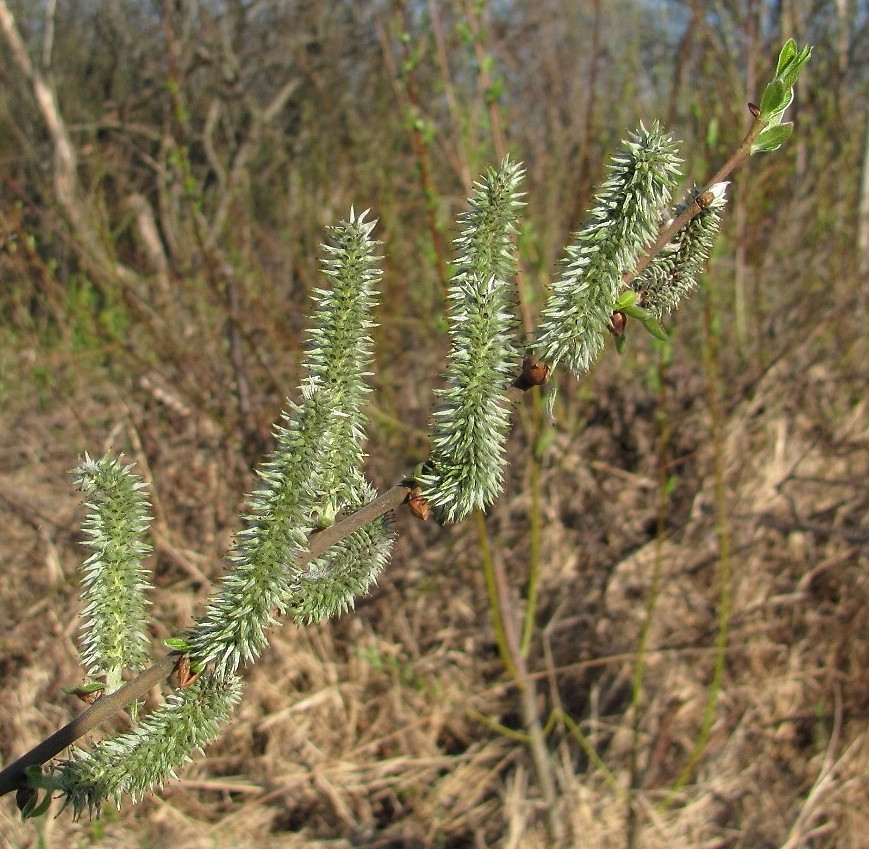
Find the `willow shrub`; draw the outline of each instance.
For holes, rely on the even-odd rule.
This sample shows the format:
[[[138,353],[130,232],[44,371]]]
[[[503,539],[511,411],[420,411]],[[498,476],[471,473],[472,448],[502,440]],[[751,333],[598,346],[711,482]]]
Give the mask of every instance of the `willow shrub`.
[[[90,679],[76,692],[98,700],[91,710],[0,773],[0,793],[15,789],[25,817],[45,812],[52,794],[59,793],[75,815],[98,815],[106,800],[136,799],[175,776],[176,770],[213,740],[243,694],[239,670],[262,656],[269,629],[285,616],[304,626],[347,611],[375,580],[389,558],[394,538],[390,509],[406,499],[416,514],[454,523],[492,504],[502,490],[510,406],[519,389],[543,383],[559,365],[580,378],[599,356],[610,333],[623,345],[625,321],[632,317],[654,335],[664,335],[660,322],[693,290],[713,246],[725,204],[725,175],[754,152],[777,149],[792,131],[781,119],[810,50],[787,42],[759,106],[750,106],[756,121],[735,154],[703,190],[696,188],[674,205],[671,193],[683,181],[677,143],[657,124],[634,131],[615,155],[586,223],[566,248],[563,269],[553,284],[531,343],[520,342],[514,306],[516,263],[513,246],[521,207],[522,166],[508,159],[481,177],[458,224],[454,272],[448,291],[450,351],[431,422],[431,457],[397,488],[400,498],[379,496],[363,475],[366,383],[372,358],[371,331],[381,275],[372,222],[354,212],[331,230],[323,267],[324,286],[316,291],[297,401],[289,401],[275,430],[277,447],[263,464],[224,577],[220,580],[202,616],[182,636],[168,641],[170,666],[179,671],[180,687],[129,731],[73,751],[46,773],[40,767],[109,712],[136,703],[148,681],[146,602],[149,508],[142,484],[120,457],[84,458],[74,473],[90,511],[84,527],[92,553],[82,567],[84,618],[81,655]],[[331,528],[338,531],[329,546],[315,556],[313,538]],[[150,668],[165,672],[166,657]]]

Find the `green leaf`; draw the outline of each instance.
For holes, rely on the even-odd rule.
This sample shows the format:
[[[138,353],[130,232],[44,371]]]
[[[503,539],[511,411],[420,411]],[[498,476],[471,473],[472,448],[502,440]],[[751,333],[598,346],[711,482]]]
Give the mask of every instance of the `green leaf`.
[[[86,694],[103,690],[106,688],[106,684],[99,682],[90,682],[81,685],[62,688],[63,692],[73,695]]]
[[[43,815],[48,809],[52,797],[50,793],[45,794],[41,801],[39,799],[39,794],[34,792],[33,796],[29,799],[21,811],[22,820],[32,819]]]
[[[776,76],[781,76],[785,69],[797,53],[796,41],[792,38],[785,43],[781,49],[778,60],[776,72]]]
[[[613,312],[623,311],[627,312],[626,308],[631,307],[634,305],[637,299],[637,292],[630,290],[626,290],[620,294],[613,307]]]
[[[789,86],[786,86],[780,78],[775,78],[772,82],[768,84],[763,94],[761,101],[761,120],[767,120],[775,113],[783,111],[789,104],[792,97],[792,92]]]
[[[669,337],[666,332],[652,314],[645,309],[634,306],[625,306],[620,309],[625,315],[636,319],[640,321],[647,332],[655,338],[661,341],[667,341]]]
[[[47,810],[52,799],[52,793],[53,787],[50,777],[43,774],[41,765],[36,764],[26,767],[24,771],[28,783],[19,789],[16,801],[21,805],[20,809],[22,820],[32,819],[43,815]],[[39,789],[48,790],[40,802],[39,798]]]
[[[751,148],[751,153],[762,152],[769,152],[778,149],[791,135],[793,128],[793,123],[786,123],[768,127],[761,132],[756,139]]]
[[[668,341],[669,337],[667,333],[653,316],[649,315],[648,318],[642,321],[644,328],[649,334],[660,341]]]
[[[776,74],[786,86],[792,87],[796,84],[803,67],[811,56],[812,48],[808,45],[798,52],[795,43],[792,38],[781,50]]]
[[[646,320],[651,314],[646,310],[633,304],[625,304],[618,307],[618,311],[624,312],[625,315],[629,317],[634,318],[642,322]]]
[[[164,640],[164,645],[173,651],[183,652],[185,653],[190,651],[190,646],[186,639],[173,637]]]
[[[794,40],[790,39],[782,48],[779,55],[775,76],[765,88],[761,101],[761,111],[759,119],[767,122],[770,126],[779,124],[783,113],[793,101],[793,88],[796,83],[805,64],[811,56],[812,48],[808,46],[799,51]]]

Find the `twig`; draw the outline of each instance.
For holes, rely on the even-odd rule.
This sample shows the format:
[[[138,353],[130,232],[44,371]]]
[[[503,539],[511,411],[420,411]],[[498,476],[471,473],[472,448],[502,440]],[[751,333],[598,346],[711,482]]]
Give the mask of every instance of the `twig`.
[[[176,651],[164,657],[118,690],[98,700],[80,715],[4,769],[0,773],[0,796],[27,785],[25,771],[27,767],[44,763],[58,754],[92,729],[109,719],[135,700],[145,695],[149,690],[171,674],[180,656]]]
[[[25,768],[45,763],[101,723],[112,717],[170,675],[182,654],[178,652],[170,652],[121,688],[103,697],[68,724],[0,771],[0,796],[27,785]],[[0,0],[0,24],[19,67],[31,81],[55,140],[56,180],[66,189],[76,185],[70,174],[70,165],[76,161],[52,93],[30,63],[5,2]],[[368,523],[398,507],[408,499],[410,489],[398,484],[345,519],[310,535],[308,551],[299,557],[298,564],[302,565],[322,555],[325,551]],[[510,654],[519,667],[518,673],[512,676],[519,686],[523,717],[531,737],[531,746],[544,799],[554,800],[555,793],[537,710],[534,687],[523,658],[520,636],[509,628]],[[626,284],[638,276],[651,260],[691,218],[703,209],[696,200],[662,231],[656,243],[640,258],[635,269],[623,277]],[[767,124],[756,119],[739,147],[709,182],[710,186],[720,181],[749,157],[753,141]],[[509,401],[518,400],[533,383],[517,381],[507,394]],[[501,609],[507,610],[505,577],[501,574],[497,580]],[[524,366],[541,371],[545,381],[546,365],[535,362]],[[555,817],[554,805],[549,804],[550,816]],[[114,272],[118,274],[125,269],[115,265]],[[551,821],[555,831],[560,831],[557,822]],[[719,645],[719,660],[723,655]]]
[[[26,785],[25,769],[30,766],[45,763],[97,726],[121,711],[134,701],[142,697],[153,687],[171,675],[180,657],[181,652],[170,652],[121,688],[101,698],[76,718],[5,768],[0,773],[0,796]],[[401,505],[407,499],[408,489],[400,485],[394,487],[351,515],[329,527],[311,534],[308,551],[296,561],[302,565],[321,556],[326,550],[368,523]]]
[[[518,686],[521,714],[527,737],[526,741],[534,764],[538,787],[546,807],[547,827],[555,846],[561,845],[564,838],[564,827],[558,816],[556,788],[552,764],[546,747],[544,731],[540,721],[536,690],[522,652],[520,636],[514,614],[516,609],[511,600],[509,585],[501,563],[492,555],[482,510],[474,510],[479,537],[482,547],[489,602],[502,661],[508,673]]]
[[[722,181],[750,157],[752,145],[762,130],[766,127],[768,122],[755,118],[751,126],[739,146],[708,182],[705,188],[697,194],[697,198],[666,226],[661,231],[655,243],[641,255],[633,270],[623,275],[623,281],[626,285],[639,276],[654,258],[690,220],[704,210],[698,199],[716,184]]]

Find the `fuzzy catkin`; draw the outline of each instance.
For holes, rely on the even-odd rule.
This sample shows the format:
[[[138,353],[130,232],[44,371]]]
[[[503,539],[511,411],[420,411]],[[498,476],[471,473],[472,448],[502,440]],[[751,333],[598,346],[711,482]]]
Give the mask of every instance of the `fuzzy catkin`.
[[[462,233],[455,241],[458,257],[448,293],[450,346],[444,388],[437,390],[438,404],[431,421],[431,456],[420,481],[424,497],[440,520],[455,522],[492,503],[502,490],[505,445],[509,424],[509,407],[504,396],[518,357],[512,338],[515,329],[514,294],[515,255],[511,244],[521,203],[518,187],[525,172],[507,157],[498,169],[491,169],[475,184],[469,210],[458,216]]]
[[[144,536],[150,524],[149,503],[143,490],[145,485],[132,471],[132,464],[124,466],[121,457],[113,458],[108,455],[96,461],[85,455],[73,473],[76,484],[87,496],[88,515],[81,527],[89,539],[85,543],[93,552],[82,566],[83,603],[82,660],[92,678],[105,677],[106,692],[114,692],[123,682],[122,673],[126,670],[139,671],[148,664],[148,642],[145,592],[151,589],[143,563],[152,550]]]
[[[654,257],[643,273],[634,280],[632,287],[640,295],[640,305],[659,320],[677,308],[679,304],[696,286],[709,258],[720,229],[721,219],[720,212],[726,204],[725,192],[727,183],[718,183],[709,188],[710,199],[704,202],[703,207],[674,237],[670,247]],[[684,202],[677,207],[676,216],[697,198],[696,186]]]
[[[371,235],[374,224],[351,212],[350,219],[331,229],[333,245],[327,247],[322,270],[332,286],[315,290],[313,326],[308,335],[302,369],[305,375],[299,404],[290,402],[275,432],[277,447],[258,472],[262,483],[251,497],[247,527],[239,533],[231,558],[232,567],[188,637],[192,655],[200,664],[211,663],[219,674],[227,675],[258,658],[267,643],[265,630],[278,624],[277,616],[289,613],[304,623],[348,608],[352,591],[369,587],[387,560],[392,541],[391,524],[384,517],[305,567],[300,561],[307,548],[307,536],[316,528],[331,524],[342,511],[352,511],[377,494],[362,479],[365,395],[370,391],[364,382],[372,359],[371,312],[375,304],[380,276]],[[317,587],[312,585],[317,574],[327,576]],[[339,563],[329,572],[328,563]]]
[[[241,695],[241,680],[235,676],[223,677],[204,675],[189,687],[173,692],[163,705],[148,715],[131,731],[94,744],[90,751],[75,748],[71,757],[61,763],[52,780],[53,788],[65,795],[65,805],[71,805],[75,819],[86,810],[92,816],[99,816],[104,802],[111,799],[120,807],[123,796],[128,794],[134,803],[154,787],[162,787],[168,779],[178,778],[175,771],[191,760],[191,751],[201,750],[218,735],[221,725],[226,722]]]
[[[678,180],[680,163],[677,144],[656,123],[648,130],[643,126],[625,142],[622,151],[613,158],[609,177],[596,196],[589,223],[578,233],[566,250],[565,269],[553,285],[535,336],[534,353],[552,368],[562,363],[577,377],[585,373],[603,348],[624,274],[632,269],[640,253],[655,237],[663,208],[669,203],[673,186]]]

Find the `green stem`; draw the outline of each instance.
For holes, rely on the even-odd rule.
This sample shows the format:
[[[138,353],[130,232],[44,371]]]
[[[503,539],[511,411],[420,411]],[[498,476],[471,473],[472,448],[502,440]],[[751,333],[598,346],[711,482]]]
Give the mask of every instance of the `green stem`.
[[[629,795],[625,789],[598,753],[594,746],[583,733],[576,721],[565,712],[560,710],[560,718],[570,734],[583,750],[589,760],[595,767],[615,794],[624,797]]]
[[[560,846],[564,839],[564,825],[558,816],[556,808],[556,785],[551,761],[546,747],[544,730],[539,717],[536,690],[522,655],[511,604],[506,576],[500,564],[492,555],[483,512],[475,509],[474,514],[481,546],[490,608],[500,653],[508,673],[519,689],[520,708],[523,722],[529,738],[528,745],[534,767],[537,785],[546,808],[547,828],[554,846]]]
[[[693,749],[685,765],[659,808],[666,809],[672,802],[677,792],[684,786],[694,773],[708,741],[723,680],[731,610],[731,581],[730,540],[728,523],[719,396],[718,345],[714,327],[711,293],[707,291],[704,297],[704,318],[706,342],[704,346],[703,357],[706,380],[707,401],[711,422],[711,440],[713,451],[714,496],[716,520],[716,532],[719,548],[719,608],[715,658],[712,678],[700,730]]]
[[[505,606],[502,602],[502,597],[505,591],[503,584],[503,577],[496,568],[493,557],[484,514],[481,510],[477,509],[473,514],[477,529],[489,605],[495,637],[501,659],[510,677],[520,689],[524,689],[525,683],[519,673],[518,667],[510,648],[505,621]]]
[[[658,368],[658,416],[657,465],[658,489],[655,548],[655,554],[650,587],[646,599],[643,623],[639,637],[632,678],[632,737],[630,763],[630,788],[635,791],[640,785],[640,768],[639,764],[645,661],[655,608],[659,595],[663,561],[663,549],[667,516],[669,511],[668,468],[670,433],[670,421],[666,411],[666,373],[667,361],[665,352]],[[627,816],[628,846],[635,847],[638,833],[637,808],[630,797]]]
[[[529,562],[527,584],[527,604],[524,618],[520,650],[524,659],[528,656],[535,629],[539,590],[541,563],[541,475],[542,457],[537,448],[540,439],[543,422],[540,393],[531,393],[532,414],[531,431],[531,443],[533,447],[529,461],[529,481],[530,499],[529,522]]]

